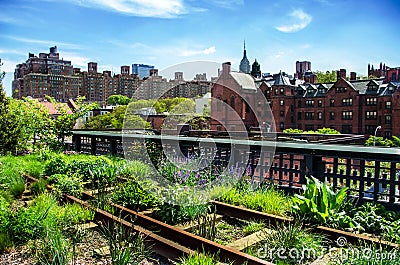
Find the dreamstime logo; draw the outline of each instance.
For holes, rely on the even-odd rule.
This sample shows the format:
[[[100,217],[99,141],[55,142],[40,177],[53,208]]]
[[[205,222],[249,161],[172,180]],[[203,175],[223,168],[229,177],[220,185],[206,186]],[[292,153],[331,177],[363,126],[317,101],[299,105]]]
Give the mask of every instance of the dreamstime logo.
[[[311,261],[325,258],[331,261],[342,262],[350,262],[358,260],[359,261],[361,260],[369,262],[365,264],[381,264],[382,261],[392,261],[396,260],[398,256],[397,249],[388,250],[384,250],[371,247],[357,247],[349,245],[348,244],[346,237],[341,236],[336,241],[336,246],[334,246],[311,248],[304,247],[300,248],[270,248],[267,243],[262,247],[257,250],[257,257],[274,262],[281,260],[288,260],[295,261],[300,264],[305,261]]]
[[[160,76],[151,76],[143,82],[134,95],[132,102],[128,105],[122,130],[124,154],[127,160],[142,160],[151,167],[152,173],[143,177],[143,180],[152,182],[150,191],[163,201],[174,204],[186,205],[206,203],[219,196],[224,189],[233,185],[246,175],[253,184],[260,182],[253,173],[267,172],[274,159],[275,147],[275,123],[268,101],[253,78],[247,74],[230,71],[230,64],[225,63],[222,67],[222,73],[212,88],[212,98],[196,99],[197,107],[190,101],[177,102],[164,113],[161,128],[161,135],[149,135],[144,126],[138,128],[137,114],[142,111],[141,116],[156,126],[160,116],[150,115],[152,108],[142,109],[135,99],[148,98],[154,99],[154,107],[160,108],[160,103],[155,102],[167,96],[171,97],[180,91],[189,91],[205,84],[200,82],[184,82],[180,76],[174,80],[166,81]],[[182,132],[190,128],[190,124],[194,125],[203,120],[205,114],[209,115],[208,119],[212,129],[225,136],[224,140],[211,137],[203,137],[195,138],[182,136]],[[203,73],[207,70],[199,69],[205,62],[192,62],[179,65],[179,70],[184,73],[191,72]],[[259,137],[256,153],[251,147],[248,133],[250,129],[256,130],[262,137],[268,135],[268,142]],[[172,66],[160,72],[170,72],[177,67]],[[220,64],[214,63],[215,73]],[[200,114],[195,112],[195,108],[202,110]]]

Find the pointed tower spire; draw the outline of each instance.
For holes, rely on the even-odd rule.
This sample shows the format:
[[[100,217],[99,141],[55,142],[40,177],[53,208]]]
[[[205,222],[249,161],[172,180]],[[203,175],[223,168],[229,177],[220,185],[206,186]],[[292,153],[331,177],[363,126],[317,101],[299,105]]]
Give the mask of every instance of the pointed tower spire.
[[[241,61],[239,66],[239,70],[244,73],[250,73],[250,64],[247,58],[246,52],[245,41],[244,39],[244,44],[243,57]]]

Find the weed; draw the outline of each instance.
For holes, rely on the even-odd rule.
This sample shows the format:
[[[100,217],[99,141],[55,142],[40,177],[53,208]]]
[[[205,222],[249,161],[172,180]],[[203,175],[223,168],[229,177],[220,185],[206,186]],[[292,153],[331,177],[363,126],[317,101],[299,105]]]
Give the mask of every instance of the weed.
[[[220,261],[218,255],[214,254],[205,253],[203,249],[203,253],[192,253],[179,259],[177,265],[215,265],[220,264]]]
[[[323,237],[319,235],[312,234],[309,229],[305,229],[299,224],[288,224],[286,225],[278,225],[274,231],[264,231],[260,238],[265,245],[261,249],[263,251],[257,250],[260,257],[274,263],[297,264],[303,264],[320,257],[324,250],[322,244],[325,241]],[[254,248],[250,247],[249,252],[255,252]]]
[[[246,234],[251,234],[259,231],[265,228],[265,223],[262,221],[252,221],[248,223],[243,227],[243,232]]]
[[[36,258],[39,264],[48,265],[67,265],[70,258],[71,247],[69,243],[64,236],[60,230],[56,229],[57,230],[47,230],[46,235],[43,239],[37,242],[34,246],[34,250]]]
[[[131,228],[125,228],[122,224],[116,223],[112,223],[101,226],[100,230],[105,237],[110,250],[111,257],[112,263],[114,265],[137,264],[147,257],[150,256],[151,252],[144,244],[144,238],[140,233],[136,232]]]
[[[30,189],[33,194],[35,195],[39,195],[45,192],[47,187],[47,180],[43,179],[39,179],[38,181],[34,182],[30,185]]]

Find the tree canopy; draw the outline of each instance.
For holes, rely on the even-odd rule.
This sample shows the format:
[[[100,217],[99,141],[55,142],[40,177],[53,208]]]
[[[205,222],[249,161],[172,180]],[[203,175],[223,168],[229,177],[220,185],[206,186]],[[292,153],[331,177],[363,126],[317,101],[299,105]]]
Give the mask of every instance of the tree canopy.
[[[90,129],[101,129],[114,128],[119,129],[123,128],[126,110],[128,106],[118,106],[111,112],[104,115],[98,115],[93,117],[85,124],[85,128]],[[132,115],[127,116],[125,128],[126,127],[138,129],[149,128],[151,125],[139,116],[130,114]]]
[[[107,98],[107,104],[110,105],[114,105],[112,106],[119,105],[128,105],[130,101],[131,101],[129,97],[122,95],[112,95]]]
[[[315,74],[317,78],[317,82],[320,83],[325,83],[336,82],[337,78],[336,72],[335,70],[329,71],[324,72],[316,70]]]

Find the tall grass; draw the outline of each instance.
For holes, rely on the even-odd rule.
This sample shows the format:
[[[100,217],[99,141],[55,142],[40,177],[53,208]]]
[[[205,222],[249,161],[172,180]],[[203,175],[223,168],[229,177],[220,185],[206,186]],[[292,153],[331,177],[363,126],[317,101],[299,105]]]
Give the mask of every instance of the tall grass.
[[[290,199],[283,192],[278,190],[272,186],[266,188],[253,190],[249,189],[245,189],[233,188],[229,190],[219,198],[220,201],[235,205],[243,206],[250,209],[260,211],[267,213],[272,214],[283,216],[287,215],[290,212],[292,203]]]

